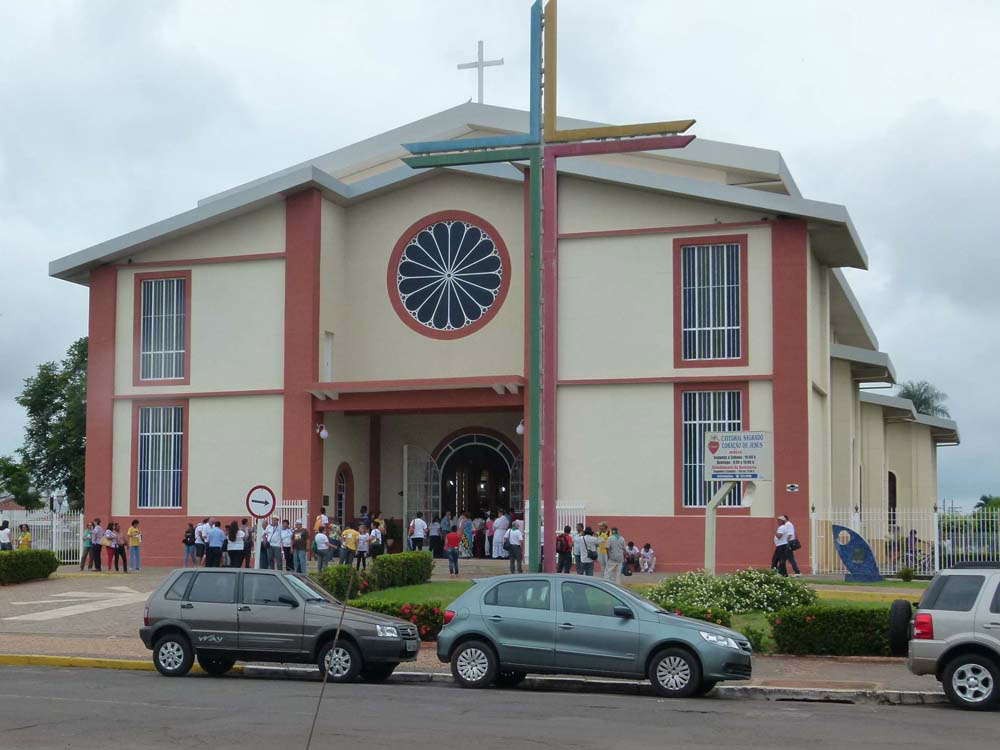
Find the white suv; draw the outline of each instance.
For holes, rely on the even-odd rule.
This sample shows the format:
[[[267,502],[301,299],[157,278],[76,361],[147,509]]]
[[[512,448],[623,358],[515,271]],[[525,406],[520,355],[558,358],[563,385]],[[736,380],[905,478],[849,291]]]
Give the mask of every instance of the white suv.
[[[918,675],[935,674],[952,703],[961,708],[975,710],[988,710],[996,707],[1000,701],[1000,565],[972,563],[939,572],[933,580],[910,617],[910,604],[902,599],[894,602],[890,615],[890,640],[897,648],[908,638],[907,665],[911,672]]]

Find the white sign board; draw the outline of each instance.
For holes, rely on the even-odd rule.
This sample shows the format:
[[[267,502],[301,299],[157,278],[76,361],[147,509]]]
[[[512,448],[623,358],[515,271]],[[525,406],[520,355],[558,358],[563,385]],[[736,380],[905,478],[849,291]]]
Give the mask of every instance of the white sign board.
[[[266,486],[259,485],[252,488],[248,493],[246,500],[246,506],[249,513],[256,518],[261,519],[270,517],[274,512],[276,505],[276,497],[272,490]]]
[[[707,432],[705,438],[705,448],[704,477],[706,481],[751,481],[768,480],[772,479],[773,454],[772,437],[770,432],[758,431],[741,431],[739,432]]]

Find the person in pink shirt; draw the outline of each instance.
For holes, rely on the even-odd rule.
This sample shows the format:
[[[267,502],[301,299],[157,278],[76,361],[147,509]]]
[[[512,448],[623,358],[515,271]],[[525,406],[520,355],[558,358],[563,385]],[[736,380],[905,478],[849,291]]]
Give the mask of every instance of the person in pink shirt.
[[[492,557],[494,529],[494,512],[490,510],[487,514],[486,525],[486,546],[485,544],[486,557]]]

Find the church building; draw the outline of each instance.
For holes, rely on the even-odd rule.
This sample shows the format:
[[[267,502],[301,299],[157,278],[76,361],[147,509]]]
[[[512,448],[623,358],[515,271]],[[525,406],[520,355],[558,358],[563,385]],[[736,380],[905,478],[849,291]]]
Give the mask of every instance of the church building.
[[[180,564],[182,533],[188,522],[245,517],[248,490],[264,484],[282,501],[305,501],[310,520],[324,504],[338,521],[354,519],[364,505],[406,525],[416,512],[478,515],[496,507],[523,513],[530,419],[525,423],[528,320],[527,181],[523,165],[505,163],[420,170],[403,165],[404,143],[526,131],[527,112],[469,102],[201,200],[191,210],[51,262],[51,276],[90,287],[85,511],[88,518],[142,521],[146,564]],[[703,566],[704,506],[715,489],[703,480],[704,435],[707,430],[764,430],[773,434],[773,481],[761,482],[748,508],[737,486],[718,513],[718,570],[769,564],[776,514],[790,514],[802,540],[801,565],[808,570],[810,514],[840,507],[927,507],[937,502],[936,447],[959,441],[955,423],[917,414],[910,403],[861,386],[894,384],[896,375],[840,269],[868,267],[864,246],[844,206],[803,198],[779,152],[698,138],[682,149],[558,160],[558,237],[554,329],[544,339],[555,351],[555,374],[554,485],[544,495],[585,515],[589,525],[605,520],[637,544],[652,543],[662,570],[689,570]],[[594,124],[560,117],[560,128],[588,127]]]

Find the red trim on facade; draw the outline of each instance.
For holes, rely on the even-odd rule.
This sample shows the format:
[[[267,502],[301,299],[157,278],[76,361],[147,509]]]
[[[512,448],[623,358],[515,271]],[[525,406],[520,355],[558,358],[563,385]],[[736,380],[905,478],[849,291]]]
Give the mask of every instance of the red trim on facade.
[[[722,222],[698,225],[687,225],[656,227],[609,230],[600,230],[560,233],[559,240],[565,240],[599,238],[606,238],[647,235],[684,233],[702,231],[714,231],[726,229],[748,228],[768,225],[773,222],[765,219],[741,222]]]
[[[558,499],[557,476],[557,403],[558,359],[558,182],[556,156],[567,153],[566,147],[545,147],[543,162],[543,206],[542,278],[543,308],[542,399],[541,420],[542,437],[541,478],[542,526],[550,530],[556,527],[556,506]],[[555,572],[555,555],[549,554],[543,562],[544,572]]]
[[[796,525],[803,546],[798,556],[808,562],[811,531],[808,521],[810,504],[809,465],[809,416],[810,380],[808,370],[808,239],[806,221],[796,220],[778,220],[772,227],[772,283],[773,347],[774,491],[775,515],[788,514]],[[787,484],[798,484],[799,492],[790,494],[785,488]]]
[[[379,414],[374,414],[369,417],[369,497],[368,501],[369,511],[373,517],[380,511],[381,500],[380,490],[381,486],[381,418]]]
[[[180,267],[195,265],[257,261],[262,260],[285,259],[285,252],[275,252],[271,253],[241,254],[229,256],[216,256],[200,258],[155,260],[124,263],[119,263],[114,266],[118,271],[127,270],[131,268]]]
[[[354,508],[355,502],[354,481],[353,472],[348,462],[342,462],[338,467],[334,475],[334,506],[333,510],[336,511],[336,501],[337,483],[341,473],[345,473],[345,490],[344,511],[343,518],[346,524],[353,521],[355,517]]]
[[[286,197],[286,246],[284,322],[284,389],[282,497],[286,499],[307,499],[309,503],[309,518],[315,518],[322,502],[322,442],[315,429],[317,416],[313,408],[313,397],[306,391],[319,377],[319,340],[320,256],[322,224],[322,193],[317,189],[311,188]]]
[[[425,411],[449,412],[462,411],[523,410],[523,392],[499,395],[491,389],[445,390],[395,391],[364,393],[344,393],[336,399],[314,400],[315,410],[319,412],[402,413]]]
[[[406,229],[394,246],[386,272],[387,293],[393,308],[403,323],[421,335],[437,340],[452,340],[471,335],[482,328],[493,319],[502,307],[509,290],[511,277],[511,266],[509,254],[503,238],[494,226],[483,218],[469,212],[457,210],[445,210],[428,215],[415,222]],[[499,253],[502,266],[502,276],[500,289],[496,298],[488,310],[475,322],[458,330],[442,331],[431,329],[417,322],[406,309],[399,297],[397,286],[397,271],[400,257],[415,234],[430,225],[440,221],[456,221],[464,221],[480,227],[490,234]]]
[[[181,397],[169,401],[136,399],[132,404],[131,428],[130,487],[130,515],[140,518],[147,515],[160,516],[172,516],[187,515],[188,499],[189,450],[190,438],[189,422],[190,414],[189,402],[185,398]],[[183,428],[181,470],[182,483],[181,494],[181,506],[176,508],[140,508],[137,503],[138,483],[138,444],[139,412],[142,407],[164,407],[166,406],[180,406],[183,410]]]
[[[674,368],[685,368],[744,367],[749,364],[749,335],[748,322],[749,308],[748,275],[748,236],[744,234],[674,238],[673,243],[673,316]],[[681,248],[686,245],[700,245],[737,242],[740,246],[740,284],[741,306],[740,312],[741,344],[741,356],[737,358],[704,360],[687,360],[683,358],[682,337],[682,287]]]
[[[106,521],[110,516],[112,508],[113,428],[113,396],[115,385],[115,349],[117,286],[117,275],[111,266],[103,266],[92,270],[90,275],[89,304],[86,424],[85,480],[84,501],[85,513],[88,520],[98,517]]]
[[[478,434],[488,435],[501,441],[511,451],[515,458],[521,455],[521,450],[508,436],[503,433],[491,428],[479,426],[469,426],[454,431],[445,436],[437,445],[430,455],[437,461],[442,451],[452,442],[458,438],[464,436]]]
[[[749,429],[750,415],[749,383],[744,377],[743,382],[728,381],[724,382],[715,381],[691,382],[675,385],[674,390],[674,510],[675,516],[693,515],[703,517],[705,512],[704,507],[691,507],[683,505],[683,410],[682,397],[685,392],[714,391],[731,391],[736,390],[741,392],[741,422],[743,431]],[[718,507],[718,515],[750,515],[750,507]]]
[[[753,375],[707,376],[697,375],[693,376],[678,376],[619,378],[573,379],[559,380],[559,386],[615,385],[649,384],[684,383],[703,383],[710,379],[714,383],[738,383],[752,381],[762,381],[767,382],[773,379],[773,375]]]
[[[162,399],[174,399],[180,397],[187,399],[202,398],[280,395],[284,395],[284,389],[266,389],[235,391],[216,391],[159,393],[117,394],[111,397],[115,400],[128,400],[140,398],[145,400]]]
[[[359,393],[401,390],[480,388],[512,383],[520,386],[524,386],[524,378],[519,375],[497,375],[495,376],[478,376],[464,377],[385,380],[347,381],[318,382],[310,387],[314,390],[327,390],[342,393],[355,392]]]
[[[190,270],[136,273],[134,277],[133,302],[134,309],[133,320],[133,387],[153,387],[190,384],[191,360],[191,331],[192,325],[191,312],[192,287]],[[148,380],[140,379],[142,292],[142,282],[151,279],[178,279],[185,278],[185,372],[182,378]]]

